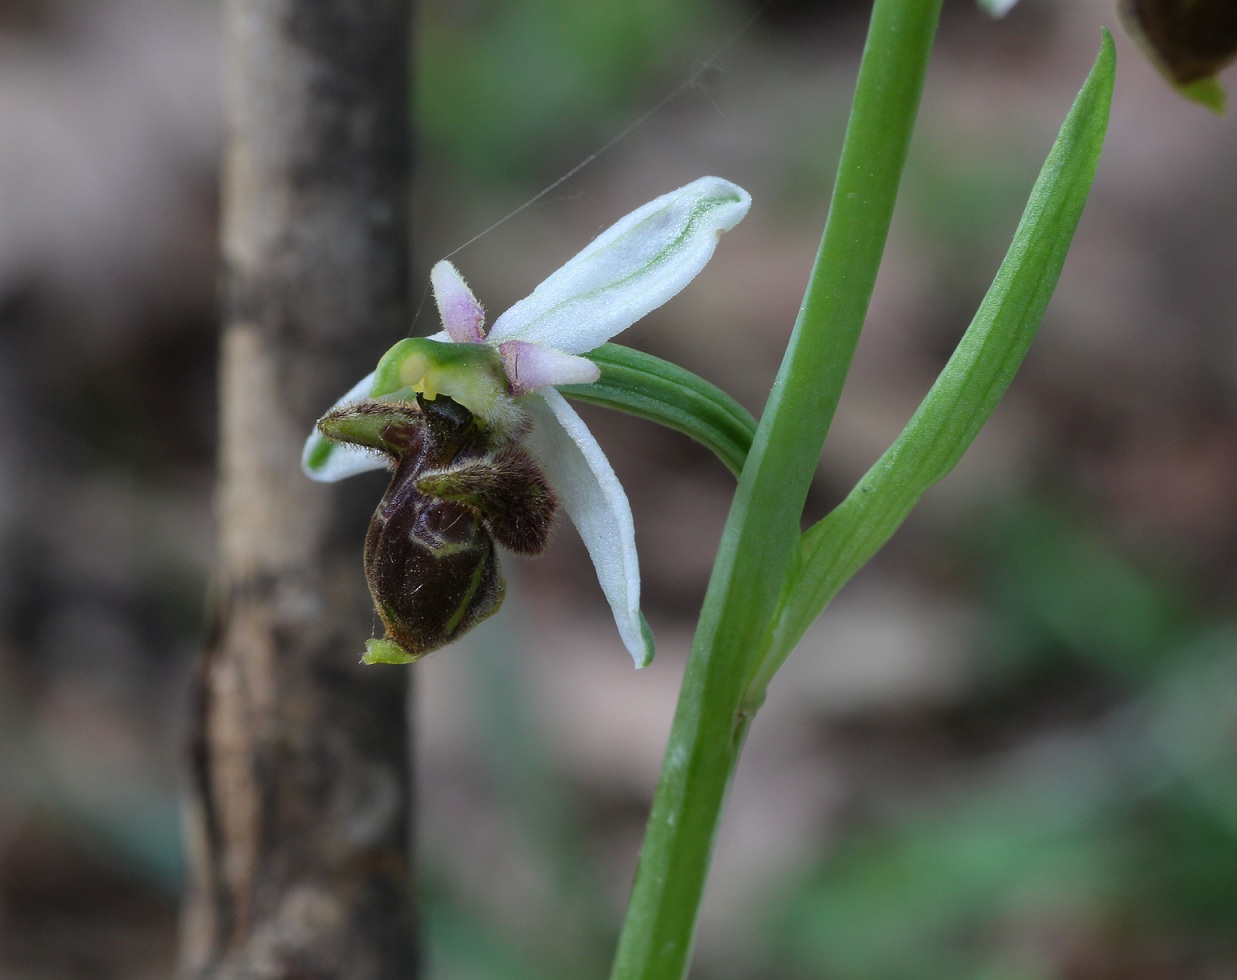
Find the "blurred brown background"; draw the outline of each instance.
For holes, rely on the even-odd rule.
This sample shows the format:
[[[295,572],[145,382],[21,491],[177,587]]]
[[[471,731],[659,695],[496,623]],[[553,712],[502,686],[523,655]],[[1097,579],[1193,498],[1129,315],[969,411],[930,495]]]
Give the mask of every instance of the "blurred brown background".
[[[887,548],[841,595],[773,684],[738,773],[707,896],[694,975],[706,978],[1237,978],[1237,221],[1237,128],[1176,97],[1118,31],[1119,72],[1108,144],[1062,282],[1023,373],[980,441]],[[0,677],[0,978],[158,978],[171,970],[182,865],[177,805],[186,677],[199,642],[212,554],[220,7],[209,0],[8,0],[0,5]],[[714,61],[706,60],[755,10],[737,2],[423,2],[410,107],[419,130],[413,277],[534,195],[685,81],[687,89],[573,179],[453,257],[494,317],[621,214],[706,172],[728,177],[753,192],[754,209],[688,291],[622,338],[704,374],[758,413],[779,361],[819,237],[865,24],[865,3],[772,3]],[[432,978],[602,976],[623,907],[694,621],[734,483],[707,451],[642,421],[584,409],[633,499],[656,664],[633,673],[573,531],[564,525],[547,556],[504,563],[513,588],[505,610],[465,642],[418,665],[421,874]],[[961,333],[999,262],[1038,168],[1115,12],[1103,0],[1026,0],[1000,23],[961,0],[947,4],[889,250],[860,350],[808,509],[820,517],[898,433]],[[428,303],[412,332],[436,330]]]

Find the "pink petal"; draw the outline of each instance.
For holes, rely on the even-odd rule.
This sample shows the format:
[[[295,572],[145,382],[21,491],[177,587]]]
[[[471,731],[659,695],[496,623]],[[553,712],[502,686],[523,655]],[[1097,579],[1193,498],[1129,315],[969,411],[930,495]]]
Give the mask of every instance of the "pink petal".
[[[433,291],[443,325],[451,341],[457,343],[481,343],[484,339],[485,316],[483,307],[477,301],[463,278],[453,264],[445,259],[435,264],[430,274]]]
[[[600,376],[600,371],[596,364],[583,357],[568,354],[530,342],[514,340],[500,344],[498,348],[513,394],[519,396],[550,386],[564,384],[587,384],[597,381]]]

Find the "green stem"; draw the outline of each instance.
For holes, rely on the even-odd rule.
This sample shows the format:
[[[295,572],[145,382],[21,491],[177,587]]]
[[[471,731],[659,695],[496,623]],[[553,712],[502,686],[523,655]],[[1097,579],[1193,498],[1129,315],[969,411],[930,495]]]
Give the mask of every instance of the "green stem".
[[[856,346],[880,263],[942,0],[876,0],[825,232],[798,320],[741,478],[719,551],[682,688],[612,976],[623,980],[683,977],[688,969],[697,915],[727,790],[756,704],[743,701],[748,680],[767,647],[781,589],[797,547],[803,503]]]

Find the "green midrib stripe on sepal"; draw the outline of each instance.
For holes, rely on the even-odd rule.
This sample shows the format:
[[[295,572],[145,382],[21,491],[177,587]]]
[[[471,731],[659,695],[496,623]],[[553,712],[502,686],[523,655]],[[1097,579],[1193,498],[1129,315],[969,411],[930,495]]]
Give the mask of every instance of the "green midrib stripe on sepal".
[[[802,535],[796,568],[788,582],[768,653],[756,672],[750,690],[756,698],[799,639],[842,586],[895,532],[923,493],[953,468],[990,416],[1024,358],[1055,287],[1090,188],[1106,132],[1115,70],[1115,54],[1111,36],[1105,30],[1100,54],[1063,125],[1036,182],[1010,248],[972,322],[956,350],[905,429],[838,507]]]
[[[317,472],[324,468],[337,444],[319,436],[305,462],[306,467],[312,471]]]
[[[558,385],[558,390],[570,398],[622,411],[660,424],[688,435],[708,448],[737,476],[741,470],[756,431],[756,419],[721,389],[689,371],[655,356],[614,344],[606,344],[584,355],[601,369],[601,379],[589,385]]]

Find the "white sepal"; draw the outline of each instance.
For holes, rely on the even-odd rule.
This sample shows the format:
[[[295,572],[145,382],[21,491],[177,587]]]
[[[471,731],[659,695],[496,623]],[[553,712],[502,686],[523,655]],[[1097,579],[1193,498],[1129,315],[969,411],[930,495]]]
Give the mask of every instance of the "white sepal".
[[[750,208],[750,195],[737,185],[719,178],[705,176],[678,190],[662,196],[622,218],[495,321],[487,339],[494,344],[520,339],[571,354],[582,354],[595,349],[677,294],[697,275],[712,255],[720,233],[735,226]]]
[[[628,499],[609,462],[580,417],[556,390],[544,389],[540,398],[529,398],[524,404],[535,425],[524,443],[543,468],[552,486],[558,491],[564,509],[576,527],[595,566],[600,585],[611,606],[621,639],[638,667],[646,666],[653,657],[652,639],[640,613],[640,581],[632,516]]]
[[[313,480],[321,482],[336,482],[360,473],[385,468],[388,462],[381,454],[353,445],[331,441],[322,436],[315,427],[305,444],[302,454],[302,471]],[[344,405],[365,400],[369,395],[374,376],[372,371],[332,405],[328,412]]]

